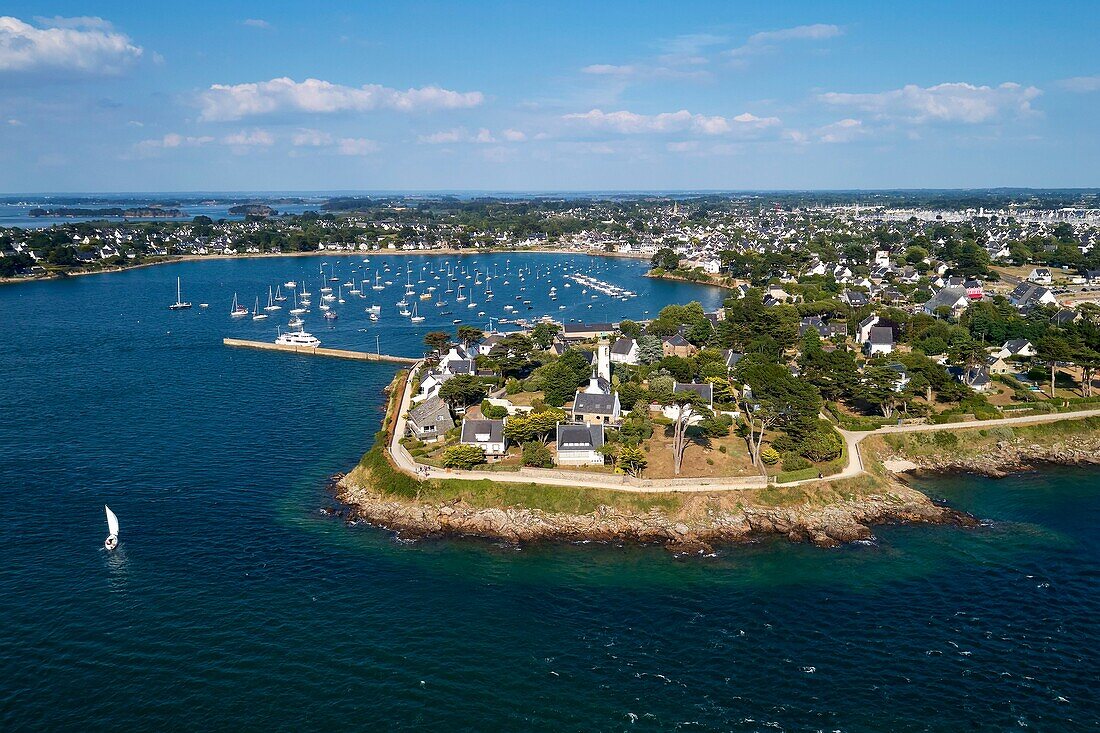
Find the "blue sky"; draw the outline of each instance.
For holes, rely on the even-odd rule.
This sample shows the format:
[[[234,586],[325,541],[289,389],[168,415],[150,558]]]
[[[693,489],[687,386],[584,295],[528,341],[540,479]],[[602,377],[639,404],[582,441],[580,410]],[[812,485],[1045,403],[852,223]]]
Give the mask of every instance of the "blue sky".
[[[674,2],[450,3],[248,3],[195,1],[164,6],[98,2],[5,3],[0,17],[0,191],[381,190],[639,190],[975,187],[995,186],[1090,187],[1100,185],[1100,54],[1095,50],[1100,21],[1095,3]]]

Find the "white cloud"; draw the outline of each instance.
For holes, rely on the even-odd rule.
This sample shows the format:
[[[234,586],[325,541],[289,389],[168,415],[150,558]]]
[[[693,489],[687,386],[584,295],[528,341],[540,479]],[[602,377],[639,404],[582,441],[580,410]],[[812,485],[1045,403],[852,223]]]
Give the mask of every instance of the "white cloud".
[[[19,126],[24,126],[24,124],[21,120],[14,118],[7,119],[7,125],[12,126],[18,127]]]
[[[582,73],[594,75],[619,76],[629,76],[635,74],[637,70],[636,66],[628,65],[598,64],[592,64],[581,69]]]
[[[437,132],[432,134],[419,136],[418,141],[424,144],[450,144],[462,141],[466,135],[466,131],[460,128]]]
[[[241,147],[269,147],[275,143],[275,138],[270,132],[260,129],[253,129],[255,130],[242,131],[227,136],[223,138],[222,142],[227,145]]]
[[[360,156],[369,154],[377,151],[379,147],[375,141],[364,138],[342,138],[337,141],[336,150],[338,154],[346,156]]]
[[[369,154],[377,151],[379,147],[376,141],[365,138],[355,138],[349,137],[337,138],[325,131],[311,128],[301,128],[291,136],[291,142],[294,147],[303,147],[324,148],[339,155],[356,156]]]
[[[575,141],[560,141],[556,146],[561,152],[574,154],[591,155],[616,155],[619,151],[613,146],[606,143]]]
[[[830,24],[811,24],[770,31],[759,32],[750,36],[742,46],[726,51],[725,54],[736,59],[761,54],[775,50],[776,45],[791,41],[810,41],[825,40],[839,36],[843,31],[839,26]]]
[[[215,142],[215,138],[211,136],[186,136],[176,133],[168,133],[160,138],[148,139],[138,142],[134,147],[139,156],[146,157],[154,155],[165,149],[190,148],[203,146]]]
[[[695,151],[698,147],[698,141],[679,141],[667,143],[666,149],[671,152],[675,152],[679,153]]]
[[[706,33],[697,34],[683,34],[663,42],[661,46],[663,51],[661,58],[673,62],[694,63],[707,48],[726,43],[727,37]]]
[[[311,78],[298,82],[285,76],[267,81],[232,85],[215,84],[200,95],[201,119],[205,121],[231,121],[253,116],[284,112],[315,113],[321,114],[348,111],[366,111],[384,109],[412,112],[427,110],[468,108],[480,105],[485,99],[481,92],[457,92],[434,86],[407,89],[403,91],[372,84],[356,87],[351,87]]]
[[[932,122],[952,122],[974,124],[995,121],[1008,116],[1022,117],[1035,113],[1029,104],[1042,93],[1036,87],[1024,87],[1015,83],[1005,83],[995,87],[974,85],[965,83],[945,83],[925,88],[907,84],[904,88],[876,93],[843,93],[831,92],[820,95],[818,99],[830,105],[850,107],[872,113],[886,119],[897,119],[916,124]]]
[[[61,28],[94,29],[109,30],[113,29],[113,24],[108,20],[95,16],[79,16],[69,17],[57,16],[51,17],[35,16],[34,21],[40,26]]]
[[[819,128],[815,132],[816,139],[824,143],[840,143],[849,142],[864,134],[866,130],[860,119],[846,118]]]
[[[684,59],[673,60],[667,65],[630,64],[626,65],[600,64],[594,64],[582,67],[581,72],[588,75],[613,79],[617,81],[636,80],[685,79],[704,79],[710,76],[705,70],[675,68],[674,65],[700,64],[705,63],[705,59],[698,58],[693,61]]]
[[[1082,93],[1100,91],[1100,75],[1094,75],[1092,76],[1079,76],[1061,80],[1057,82],[1058,86],[1068,91]]]
[[[292,137],[292,144],[295,146],[320,147],[332,144],[332,136],[327,132],[320,130],[308,128],[302,128],[295,133]]]
[[[177,133],[168,133],[159,140],[160,146],[166,148],[189,147],[194,147],[204,145],[213,142],[215,138],[208,136],[184,136]],[[157,143],[158,141],[154,140],[144,142],[151,143]]]
[[[762,118],[749,113],[743,113],[734,117],[712,116],[692,113],[686,110],[652,115],[645,115],[623,110],[611,112],[594,109],[584,113],[567,114],[562,118],[567,121],[583,125],[595,130],[603,130],[623,134],[690,132],[706,135],[719,135],[752,132],[779,125],[780,119],[773,117]]]
[[[10,16],[2,16],[0,20],[0,72],[63,72],[81,74],[118,74],[136,62],[143,55],[143,49],[133,43],[127,35],[114,31],[109,23],[98,18],[40,19],[40,27],[36,27]]]
[[[507,129],[501,132],[499,137],[487,128],[481,128],[472,133],[465,128],[460,127],[425,135],[418,136],[418,143],[436,145],[463,143],[482,144],[491,144],[501,142],[524,142],[527,138],[526,134],[521,131],[513,129]]]
[[[242,25],[263,30],[269,30],[273,27],[268,21],[261,19],[253,18],[249,18],[242,21]]]
[[[792,40],[821,40],[839,36],[842,32],[839,26],[830,24],[812,24],[771,31],[760,32],[755,34],[748,39],[748,43],[765,43]]]

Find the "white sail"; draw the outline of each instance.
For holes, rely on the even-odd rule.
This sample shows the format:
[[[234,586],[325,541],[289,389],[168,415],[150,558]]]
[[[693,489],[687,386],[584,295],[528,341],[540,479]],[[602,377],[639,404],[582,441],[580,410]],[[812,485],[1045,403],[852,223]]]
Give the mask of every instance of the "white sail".
[[[110,508],[105,505],[105,509],[109,532],[109,535],[116,536],[119,534],[119,525],[117,517]]]

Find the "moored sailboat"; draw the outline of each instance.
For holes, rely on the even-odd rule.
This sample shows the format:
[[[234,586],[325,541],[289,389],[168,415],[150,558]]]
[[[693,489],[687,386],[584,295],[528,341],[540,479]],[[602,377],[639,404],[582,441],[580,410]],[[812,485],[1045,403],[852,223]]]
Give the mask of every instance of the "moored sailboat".
[[[231,317],[243,317],[248,315],[249,313],[248,309],[238,302],[237,294],[234,292],[233,301],[230,313]]]
[[[181,294],[181,279],[177,277],[177,301],[167,307],[171,310],[177,310],[188,309],[192,307],[192,303],[182,301]]]

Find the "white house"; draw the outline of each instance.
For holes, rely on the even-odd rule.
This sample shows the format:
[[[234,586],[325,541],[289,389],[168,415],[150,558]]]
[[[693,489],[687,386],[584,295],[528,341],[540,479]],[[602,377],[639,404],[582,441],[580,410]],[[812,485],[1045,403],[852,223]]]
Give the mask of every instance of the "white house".
[[[574,420],[590,424],[608,424],[617,425],[621,418],[621,408],[617,392],[608,394],[586,391],[577,391],[571,411]]]
[[[637,342],[633,338],[621,337],[615,341],[614,345],[610,348],[610,362],[619,364],[636,365],[639,363],[639,348]]]
[[[873,314],[858,323],[857,336],[859,343],[866,343],[869,339],[870,329],[875,326],[880,320],[878,315]]]
[[[702,398],[702,402],[709,408],[713,408],[713,385],[709,383],[686,383],[674,382],[673,393],[695,392]],[[662,410],[663,416],[671,420],[676,420],[680,415],[680,407],[676,405],[665,405]],[[698,413],[688,417],[688,423],[694,425],[702,420],[702,416]]]
[[[605,462],[599,449],[604,445],[604,427],[600,425],[568,425],[558,424],[556,431],[557,464],[561,466],[601,465]]]
[[[1015,357],[1022,358],[1031,358],[1037,355],[1037,351],[1034,345],[1028,339],[1012,339],[1004,343],[998,355],[1004,359]]]
[[[464,445],[474,445],[481,448],[489,459],[498,458],[506,454],[506,440],[504,436],[504,420],[472,419],[463,421],[461,433],[460,443]]]
[[[869,329],[868,338],[863,347],[869,356],[873,356],[877,354],[890,354],[894,349],[894,344],[893,329],[889,327],[874,326]]]
[[[923,305],[924,313],[931,315],[936,315],[936,310],[940,308],[947,308],[952,315],[956,316],[969,305],[971,299],[966,288],[962,287],[944,287],[938,291],[927,301]]]
[[[1034,268],[1028,276],[1028,281],[1038,284],[1045,285],[1050,285],[1052,282],[1052,276],[1051,271],[1047,268]]]

